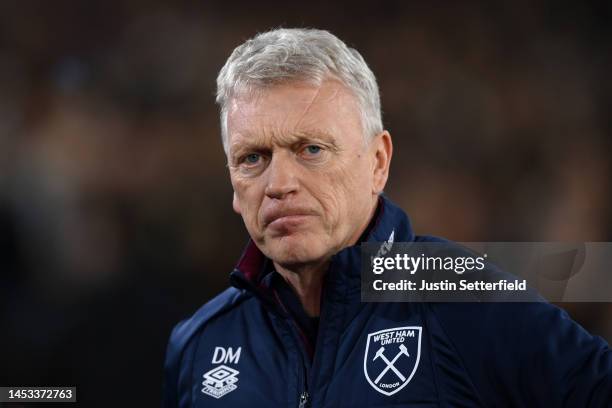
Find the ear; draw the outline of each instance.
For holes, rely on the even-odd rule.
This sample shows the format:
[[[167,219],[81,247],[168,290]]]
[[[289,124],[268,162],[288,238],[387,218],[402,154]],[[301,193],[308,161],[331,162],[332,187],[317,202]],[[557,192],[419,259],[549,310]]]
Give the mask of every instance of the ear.
[[[372,194],[378,194],[382,192],[386,184],[388,177],[389,169],[393,151],[392,139],[390,133],[385,130],[374,138],[371,142],[372,146],[374,163],[373,168],[373,175]]]
[[[233,194],[233,198],[232,203],[233,209],[237,214],[241,214],[241,210],[240,206],[239,201],[235,192]]]

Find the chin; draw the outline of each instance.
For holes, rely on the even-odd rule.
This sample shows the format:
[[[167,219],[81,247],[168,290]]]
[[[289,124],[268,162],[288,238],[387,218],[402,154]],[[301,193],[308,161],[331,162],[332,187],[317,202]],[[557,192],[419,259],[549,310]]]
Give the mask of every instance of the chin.
[[[304,239],[303,237],[298,239],[291,239],[294,237],[284,237],[280,239],[276,239],[262,251],[269,258],[281,265],[289,266],[291,265],[306,264],[315,262],[319,262],[326,256],[327,252],[320,244],[320,240],[318,243],[313,243],[313,240]]]

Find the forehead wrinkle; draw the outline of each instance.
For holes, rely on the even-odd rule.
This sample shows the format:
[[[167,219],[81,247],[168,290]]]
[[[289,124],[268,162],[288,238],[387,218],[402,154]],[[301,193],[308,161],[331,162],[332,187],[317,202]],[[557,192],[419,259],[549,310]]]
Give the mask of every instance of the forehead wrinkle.
[[[302,122],[321,93],[322,85],[317,88],[316,92],[303,111],[300,115],[298,120],[295,125],[295,128],[298,128],[301,124]],[[337,89],[334,94],[334,96],[337,92]]]
[[[300,130],[298,130],[293,134],[302,140],[306,141],[314,139],[320,139],[327,142],[334,143],[336,139],[333,134],[323,129],[315,127],[305,127]]]
[[[316,93],[301,114],[294,126],[295,129],[299,129],[306,118],[308,113],[317,100],[321,95],[321,91],[325,83],[335,84],[332,94],[326,99],[330,101],[336,98],[344,88],[343,85],[334,80],[328,80],[327,82],[323,82],[317,89]],[[306,137],[319,136],[323,136],[330,141],[334,141],[335,139],[330,133],[314,127],[305,126],[303,132],[298,131],[297,133]]]
[[[268,142],[270,146],[289,147],[303,140],[304,138],[300,133],[290,130],[283,130],[279,129],[277,130],[269,129],[269,135]]]

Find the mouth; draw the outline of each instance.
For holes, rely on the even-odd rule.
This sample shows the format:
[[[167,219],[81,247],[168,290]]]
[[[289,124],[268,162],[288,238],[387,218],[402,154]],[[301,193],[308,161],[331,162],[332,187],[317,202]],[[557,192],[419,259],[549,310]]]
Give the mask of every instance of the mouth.
[[[308,218],[312,217],[312,215],[305,215],[293,215],[283,216],[278,218],[268,224],[268,228],[279,230],[277,229],[289,229],[293,227],[297,227],[307,221]]]
[[[294,228],[299,226],[315,215],[314,213],[310,211],[293,209],[295,210],[271,211],[264,215],[263,221],[264,227],[273,229],[274,230],[285,230]]]

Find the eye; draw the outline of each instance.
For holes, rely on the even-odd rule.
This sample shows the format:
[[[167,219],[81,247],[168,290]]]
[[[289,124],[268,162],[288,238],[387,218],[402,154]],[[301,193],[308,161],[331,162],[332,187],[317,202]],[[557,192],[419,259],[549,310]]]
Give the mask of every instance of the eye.
[[[305,150],[306,150],[307,153],[313,155],[317,155],[322,150],[320,146],[314,145],[308,145]]]
[[[248,164],[257,164],[259,161],[261,157],[260,154],[254,153],[250,153],[252,154],[248,154],[244,159],[244,161]]]

